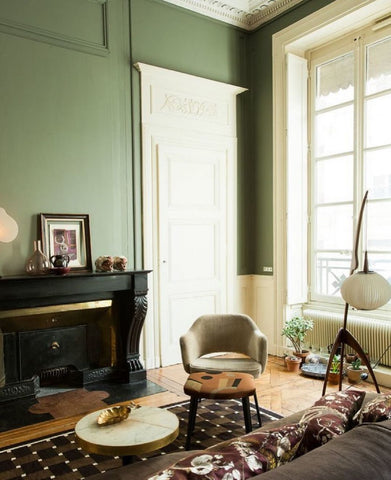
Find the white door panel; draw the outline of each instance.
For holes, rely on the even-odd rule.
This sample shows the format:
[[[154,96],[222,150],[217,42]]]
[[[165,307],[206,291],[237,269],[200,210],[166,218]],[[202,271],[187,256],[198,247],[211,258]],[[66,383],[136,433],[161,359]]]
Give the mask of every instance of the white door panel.
[[[161,345],[162,365],[180,362],[179,338],[190,326],[197,317],[203,314],[226,310],[226,253],[227,234],[226,225],[226,194],[227,148],[223,145],[218,148],[207,145],[202,148],[194,148],[194,142],[177,144],[160,142],[157,146],[157,173],[159,180],[159,201],[157,205],[159,230],[159,290]]]

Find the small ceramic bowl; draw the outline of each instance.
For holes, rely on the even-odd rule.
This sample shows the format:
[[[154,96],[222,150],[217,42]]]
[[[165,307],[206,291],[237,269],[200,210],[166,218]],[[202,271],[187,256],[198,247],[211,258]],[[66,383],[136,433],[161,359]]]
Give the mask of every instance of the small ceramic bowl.
[[[57,275],[64,275],[70,272],[71,268],[69,267],[54,267],[52,268],[51,269],[51,273],[53,273]]]

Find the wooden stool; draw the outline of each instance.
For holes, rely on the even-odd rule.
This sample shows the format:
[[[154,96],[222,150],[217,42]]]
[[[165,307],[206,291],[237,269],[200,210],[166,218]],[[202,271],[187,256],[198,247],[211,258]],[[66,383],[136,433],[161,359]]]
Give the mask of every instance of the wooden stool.
[[[243,409],[246,433],[252,432],[252,427],[249,400],[249,396],[254,396],[257,412],[259,427],[262,424],[259,409],[254,379],[252,375],[246,373],[234,372],[195,372],[190,374],[184,386],[184,392],[191,397],[190,402],[190,408],[187,433],[186,446],[186,450],[190,448],[191,435],[194,429],[198,403],[202,398],[213,399],[230,399],[241,398]]]

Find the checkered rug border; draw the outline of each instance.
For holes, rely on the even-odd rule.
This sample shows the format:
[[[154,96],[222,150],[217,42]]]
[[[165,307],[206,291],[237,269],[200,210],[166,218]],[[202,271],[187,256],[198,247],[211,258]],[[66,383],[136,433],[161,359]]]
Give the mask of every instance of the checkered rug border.
[[[4,449],[0,453],[0,480],[47,480],[51,479],[72,480],[82,480],[96,474],[121,466],[121,458],[89,454],[81,449],[76,443],[74,431],[70,431],[61,434]],[[215,444],[245,433],[241,402],[234,400],[222,401],[217,403],[212,400],[202,400],[198,408],[195,430],[192,436],[192,448],[206,448]],[[189,402],[184,402],[173,405],[167,406],[180,419],[180,432],[178,437],[174,442],[158,452],[153,452],[140,460],[143,460],[158,455],[180,450],[184,450],[185,438],[189,408]],[[279,418],[278,414],[262,409],[262,417],[263,423]],[[257,427],[257,420],[255,408],[251,407],[253,426]]]

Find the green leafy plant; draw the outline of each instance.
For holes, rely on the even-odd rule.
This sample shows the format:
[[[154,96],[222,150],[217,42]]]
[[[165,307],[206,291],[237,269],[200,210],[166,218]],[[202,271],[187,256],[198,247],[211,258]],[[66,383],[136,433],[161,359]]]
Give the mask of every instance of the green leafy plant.
[[[330,368],[330,373],[338,373],[340,372],[341,364],[341,360],[339,355],[334,355]]]
[[[296,316],[286,322],[281,334],[289,339],[293,346],[296,353],[302,353],[302,344],[307,332],[313,329],[313,321],[309,319],[306,319],[303,317]]]
[[[361,360],[362,359],[358,358],[356,359],[352,362],[351,363],[351,368],[354,370],[361,370]]]

